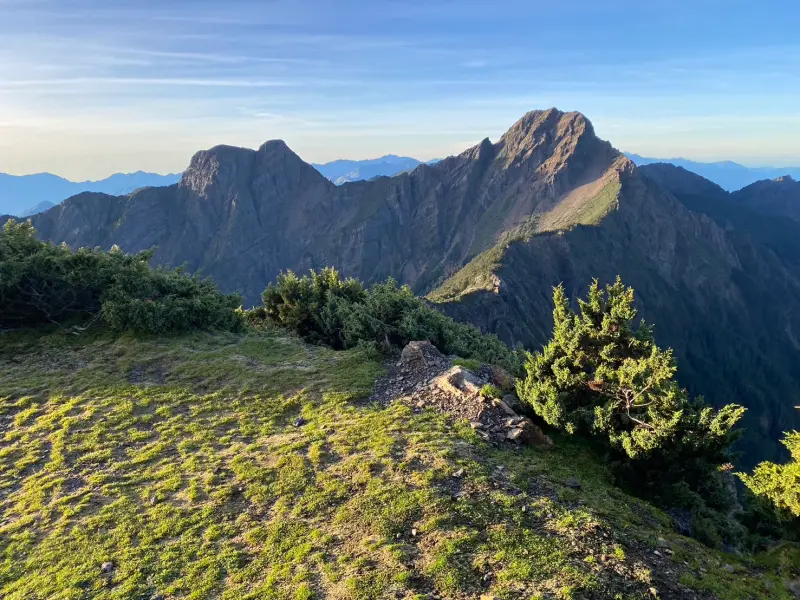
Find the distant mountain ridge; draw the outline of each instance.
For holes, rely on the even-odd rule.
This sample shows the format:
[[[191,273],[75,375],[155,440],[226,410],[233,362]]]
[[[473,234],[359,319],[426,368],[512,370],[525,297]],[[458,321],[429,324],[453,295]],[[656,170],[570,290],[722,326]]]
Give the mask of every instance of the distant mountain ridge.
[[[124,195],[144,187],[154,187],[175,184],[180,178],[180,174],[170,174],[164,175],[140,171],[132,173],[118,173],[104,179],[96,181],[73,182],[64,178],[48,173],[43,173],[19,176],[0,173],[0,214],[7,214],[22,217],[44,211],[70,197],[83,192],[94,192],[112,195]]]
[[[788,175],[796,179],[800,179],[800,167],[748,167],[732,161],[708,162],[699,162],[681,158],[657,158],[645,157],[632,153],[625,153],[638,167],[658,163],[666,163],[681,167],[713,182],[730,192],[738,190],[762,180],[773,180]]]
[[[400,173],[411,170],[422,164],[422,161],[409,157],[398,156],[389,154],[376,159],[358,160],[341,159],[322,164],[312,163],[312,166],[328,179],[337,185],[349,182],[372,179],[381,176],[393,176]]]

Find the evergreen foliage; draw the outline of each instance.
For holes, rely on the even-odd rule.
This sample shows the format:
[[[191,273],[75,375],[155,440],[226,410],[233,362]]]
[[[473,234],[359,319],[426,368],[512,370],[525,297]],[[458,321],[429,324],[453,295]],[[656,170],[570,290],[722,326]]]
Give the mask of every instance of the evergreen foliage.
[[[606,450],[621,476],[649,494],[696,509],[708,506],[720,509],[731,508],[735,498],[726,482],[725,465],[730,462],[729,448],[739,434],[733,427],[745,411],[741,406],[729,405],[717,411],[704,404],[701,396],[693,399],[675,382],[676,364],[670,349],[664,350],[655,345],[651,327],[642,322],[636,323],[634,292],[618,279],[602,290],[597,281],[590,286],[587,299],[578,301],[579,311],[574,313],[561,286],[554,289],[554,336],[540,353],[528,354],[525,366],[526,377],[517,383],[519,398],[549,424],[572,434],[579,434],[596,440]]]
[[[762,462],[755,469],[752,475],[741,473],[736,473],[748,488],[758,497],[766,499],[774,505],[779,519],[784,520],[796,519],[800,517],[800,431],[787,432],[782,442],[789,450],[791,457],[787,464],[781,465],[770,462]]]
[[[328,345],[337,349],[346,349],[369,344],[386,354],[414,340],[428,340],[442,352],[502,365],[514,372],[520,371],[519,357],[495,336],[483,334],[475,327],[457,322],[432,308],[415,296],[408,286],[399,286],[393,278],[366,289],[358,280],[350,278],[342,279],[334,268],[326,268],[318,272],[312,270],[309,275],[299,276],[290,271],[280,274],[275,283],[268,286],[263,293],[263,306],[250,312],[248,316],[252,319],[262,319],[294,331],[309,341]]]
[[[153,255],[152,250],[129,255],[114,247],[109,253],[98,249],[82,248],[74,251],[67,247],[39,241],[30,222],[7,221],[0,234],[0,328],[30,328],[49,324],[78,330],[99,321],[112,329],[152,333],[200,328],[234,330],[241,322],[236,310],[242,300],[236,295],[224,295],[219,293],[212,282],[185,274],[181,269],[151,268],[148,264]]]

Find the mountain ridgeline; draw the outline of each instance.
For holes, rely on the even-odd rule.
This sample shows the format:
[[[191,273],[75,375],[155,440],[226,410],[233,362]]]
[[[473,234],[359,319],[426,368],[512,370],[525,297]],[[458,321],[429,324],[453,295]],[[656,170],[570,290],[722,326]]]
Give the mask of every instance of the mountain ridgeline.
[[[333,265],[346,274],[371,283],[393,277],[429,298],[441,311],[495,333],[510,344],[536,348],[548,339],[552,326],[552,286],[562,282],[569,297],[577,297],[594,277],[611,282],[618,274],[637,291],[637,303],[645,320],[654,323],[657,342],[675,348],[681,383],[718,406],[734,401],[746,406],[743,466],[778,455],[780,433],[800,425],[800,321],[800,222],[788,218],[800,205],[794,181],[761,182],[732,195],[705,180],[675,167],[656,165],[639,168],[597,135],[584,115],[550,110],[529,112],[494,143],[487,139],[459,155],[396,176],[335,185],[279,141],[267,142],[257,150],[220,146],[196,154],[177,185],[143,189],[123,197],[84,192],[32,219],[41,238],[76,246],[120,247],[130,253],[156,246],[154,262],[187,266],[188,270],[212,276],[224,291],[241,291],[248,305],[257,303],[262,289],[284,269],[299,271]]]
[[[94,181],[73,182],[49,173],[43,173],[19,176],[0,173],[0,211],[19,216],[27,216],[45,211],[67,198],[86,191],[113,194],[127,194],[137,189],[145,187],[169,185],[179,180],[179,174],[163,175],[139,171],[134,173],[118,173],[102,180]]]

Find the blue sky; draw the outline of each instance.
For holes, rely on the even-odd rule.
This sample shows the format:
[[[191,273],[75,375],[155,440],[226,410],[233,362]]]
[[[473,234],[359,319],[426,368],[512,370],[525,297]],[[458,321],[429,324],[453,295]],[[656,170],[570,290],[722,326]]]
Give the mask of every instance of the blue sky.
[[[496,1],[375,0],[369,1],[307,1],[0,0],[0,172],[23,173],[50,171],[74,179],[99,178],[120,170],[182,171],[195,151],[222,143],[256,147],[267,139],[282,138],[307,161],[320,162],[338,158],[369,158],[392,152],[427,159],[456,153],[488,136],[494,140],[528,109],[554,107],[586,113],[600,135],[622,149],[650,156],[683,156],[699,160],[733,159],[746,164],[800,165],[800,2],[622,0]]]

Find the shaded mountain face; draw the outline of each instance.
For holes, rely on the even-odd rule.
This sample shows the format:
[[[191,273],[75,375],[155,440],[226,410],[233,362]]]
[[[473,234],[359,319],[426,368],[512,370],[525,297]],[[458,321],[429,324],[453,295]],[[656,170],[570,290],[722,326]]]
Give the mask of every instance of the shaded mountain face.
[[[241,291],[250,305],[282,269],[304,270],[330,265],[370,283],[391,276],[430,296],[442,310],[500,335],[506,342],[536,347],[548,339],[552,325],[551,287],[563,281],[570,295],[582,294],[594,276],[609,282],[618,274],[636,289],[644,318],[655,323],[658,342],[675,347],[683,383],[718,404],[736,401],[750,407],[746,448],[750,461],[775,455],[780,431],[800,426],[793,406],[800,403],[800,365],[798,361],[800,278],[790,256],[767,244],[766,235],[738,228],[714,204],[729,200],[725,191],[691,174],[644,174],[608,143],[598,139],[584,115],[553,110],[529,112],[494,144],[488,139],[461,154],[393,177],[335,185],[279,141],[268,142],[257,150],[221,146],[196,154],[178,185],[144,189],[127,196],[81,194],[32,219],[42,238],[77,246],[119,246],[130,252],[157,246],[155,262],[179,264],[213,277],[225,291]]]
[[[681,158],[673,158],[665,159],[644,157],[633,153],[625,153],[638,167],[658,163],[667,163],[687,170],[703,177],[717,184],[728,191],[735,191],[761,180],[771,180],[788,174],[800,179],[800,167],[748,167],[731,161],[711,162],[699,162]]]
[[[746,187],[732,194],[732,198],[735,202],[764,214],[778,216],[788,217],[796,221],[800,221],[800,183],[788,174],[771,180],[760,181]]]
[[[749,235],[757,242],[771,248],[782,260],[800,266],[800,184],[789,179],[767,180],[759,182],[732,194],[703,178],[682,168],[663,163],[640,167],[640,172],[674,194],[688,209],[708,215],[733,236]],[[794,214],[798,215],[797,219],[789,218]]]
[[[372,179],[376,177],[387,176],[393,176],[403,172],[412,170],[422,162],[410,157],[404,157],[393,155],[387,155],[376,159],[362,160],[337,160],[322,164],[312,164],[315,168],[327,178],[337,185],[349,182]]]
[[[21,216],[27,216],[44,211],[67,198],[85,191],[97,192],[115,195],[127,194],[137,189],[152,186],[165,186],[176,182],[181,178],[179,174],[161,175],[139,171],[134,173],[126,174],[119,173],[98,181],[73,182],[48,173],[20,176],[9,175],[0,173],[0,212]]]

